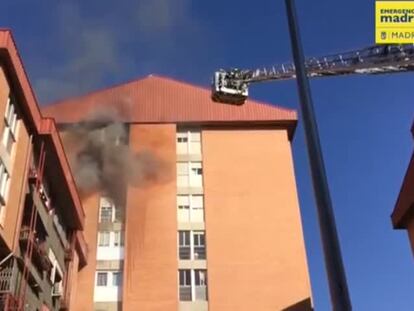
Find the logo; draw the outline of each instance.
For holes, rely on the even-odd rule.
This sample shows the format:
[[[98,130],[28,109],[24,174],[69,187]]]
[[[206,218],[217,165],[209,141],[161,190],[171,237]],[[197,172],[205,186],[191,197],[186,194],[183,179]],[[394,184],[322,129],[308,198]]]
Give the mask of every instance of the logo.
[[[405,44],[414,43],[414,1],[376,1],[375,6],[375,38],[376,44]]]

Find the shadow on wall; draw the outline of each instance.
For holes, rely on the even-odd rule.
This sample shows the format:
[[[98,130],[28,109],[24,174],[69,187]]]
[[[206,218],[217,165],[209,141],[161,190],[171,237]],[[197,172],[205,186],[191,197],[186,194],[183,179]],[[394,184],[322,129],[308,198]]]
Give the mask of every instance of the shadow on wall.
[[[313,311],[313,309],[310,298],[307,298],[293,305],[283,309],[280,311]]]

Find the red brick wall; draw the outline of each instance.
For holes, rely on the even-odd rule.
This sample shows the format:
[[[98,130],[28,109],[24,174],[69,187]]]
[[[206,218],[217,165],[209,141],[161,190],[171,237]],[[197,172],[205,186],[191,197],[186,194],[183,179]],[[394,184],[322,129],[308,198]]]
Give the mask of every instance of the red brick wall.
[[[126,242],[123,293],[123,311],[176,311],[178,304],[178,288],[177,271],[178,267],[177,254],[176,188],[175,171],[176,161],[175,138],[175,125],[164,124],[162,125],[132,125],[130,131],[130,145],[136,151],[147,149],[163,160],[163,164],[160,168],[162,181],[151,182],[145,186],[129,188],[127,196],[126,223]]]
[[[227,311],[231,310],[244,311],[258,310],[262,311],[289,310],[310,310],[310,299],[311,295],[298,201],[290,146],[286,131],[278,130],[211,130],[203,131],[202,138],[206,227],[207,257],[209,296],[209,311]]]

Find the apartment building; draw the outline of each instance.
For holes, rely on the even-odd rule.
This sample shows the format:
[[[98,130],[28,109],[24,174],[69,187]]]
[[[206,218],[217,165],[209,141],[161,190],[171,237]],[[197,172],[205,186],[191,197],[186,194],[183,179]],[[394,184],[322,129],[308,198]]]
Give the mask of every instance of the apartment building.
[[[77,281],[77,273],[87,264],[87,247],[83,235],[84,221],[85,215],[63,149],[57,129],[53,120],[49,118],[44,118],[41,114],[10,31],[0,29],[0,115],[3,116],[0,121],[1,140],[0,145],[0,310],[69,310],[76,297],[74,288]]]
[[[209,90],[170,79],[151,75],[145,78],[47,106],[43,111],[47,116],[55,118],[61,132],[67,153],[71,153],[85,134],[74,140],[67,139],[75,124],[84,123],[88,116],[103,115],[102,111],[114,111],[112,121],[107,117],[94,123],[121,122],[126,130],[125,144],[133,154],[145,152],[158,161],[158,165],[148,165],[157,171],[137,184],[132,182],[126,185],[117,204],[100,191],[89,193],[82,202],[86,213],[85,238],[90,248],[88,265],[78,273],[77,298],[72,310],[104,310],[221,311],[236,310],[241,311],[312,310],[311,294],[291,150],[291,143],[297,120],[296,112],[276,106],[249,100],[241,107],[212,102]]]
[[[395,229],[403,229],[407,230],[408,235],[413,253],[414,253],[414,153],[413,151],[401,188],[394,210],[391,216],[393,225]],[[414,121],[413,123],[411,131],[414,139]]]

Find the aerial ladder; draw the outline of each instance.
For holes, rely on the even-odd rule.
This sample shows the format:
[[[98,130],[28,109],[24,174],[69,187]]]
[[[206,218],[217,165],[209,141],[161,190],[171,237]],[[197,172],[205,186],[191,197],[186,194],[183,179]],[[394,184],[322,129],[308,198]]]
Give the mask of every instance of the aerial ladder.
[[[414,71],[414,45],[387,45],[375,46],[343,53],[308,59],[302,62],[303,55],[293,0],[286,0],[293,53],[298,69],[292,64],[282,64],[268,69],[246,70],[234,69],[217,71],[214,75],[212,85],[212,100],[219,102],[238,105],[244,104],[248,96],[248,88],[251,83],[282,80],[297,79],[307,144],[308,153],[315,196],[321,235],[332,305],[332,310],[339,311],[348,311],[352,310],[336,229],[323,160],[308,82],[306,76],[310,78],[362,74],[373,75],[377,74],[396,73]]]
[[[307,59],[305,64],[309,78],[340,76],[344,75],[361,74],[373,75],[391,73],[414,71],[414,44],[407,45],[377,45],[361,49],[343,53],[311,58]],[[221,69],[214,74],[212,85],[212,98],[214,101],[239,105],[243,104],[248,96],[248,88],[249,84],[254,83],[278,80],[287,80],[296,78],[295,64],[289,63],[266,68],[253,70],[233,69],[225,70]]]

